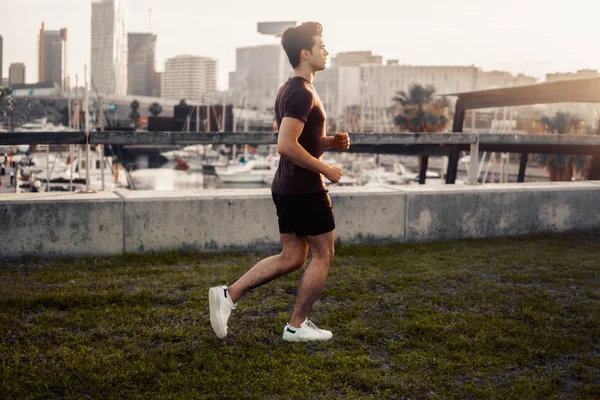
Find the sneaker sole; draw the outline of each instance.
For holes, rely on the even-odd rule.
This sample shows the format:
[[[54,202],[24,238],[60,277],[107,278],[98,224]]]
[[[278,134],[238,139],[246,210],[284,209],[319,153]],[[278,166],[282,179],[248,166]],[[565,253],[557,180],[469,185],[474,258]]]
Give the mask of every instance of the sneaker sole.
[[[214,332],[218,338],[223,339],[226,335],[222,320],[220,316],[220,303],[221,299],[220,296],[222,289],[218,288],[210,288],[209,291],[209,302],[210,320],[212,328]]]
[[[284,336],[281,338],[285,341],[290,342],[301,342],[320,341],[327,341],[331,340],[331,337],[327,338],[318,338],[320,339],[314,338],[301,338],[293,336],[289,335],[291,336]]]

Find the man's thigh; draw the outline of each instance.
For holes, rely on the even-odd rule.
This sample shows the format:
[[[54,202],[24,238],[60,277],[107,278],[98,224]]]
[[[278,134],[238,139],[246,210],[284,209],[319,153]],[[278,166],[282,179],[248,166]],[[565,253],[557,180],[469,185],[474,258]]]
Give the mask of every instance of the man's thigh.
[[[327,256],[331,257],[333,255],[335,238],[335,230],[318,235],[310,236],[312,235],[305,236],[312,255],[317,256],[325,257]]]
[[[308,242],[306,237],[298,237],[296,233],[280,233],[280,239],[282,246],[282,252],[294,258],[301,258],[305,259],[307,254],[308,248]]]

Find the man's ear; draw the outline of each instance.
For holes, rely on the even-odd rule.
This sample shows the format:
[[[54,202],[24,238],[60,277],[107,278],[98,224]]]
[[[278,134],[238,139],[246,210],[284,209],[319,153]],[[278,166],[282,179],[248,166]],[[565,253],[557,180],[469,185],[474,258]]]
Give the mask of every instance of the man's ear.
[[[304,49],[302,49],[301,52],[301,59],[305,59],[309,57],[309,53],[308,50]]]

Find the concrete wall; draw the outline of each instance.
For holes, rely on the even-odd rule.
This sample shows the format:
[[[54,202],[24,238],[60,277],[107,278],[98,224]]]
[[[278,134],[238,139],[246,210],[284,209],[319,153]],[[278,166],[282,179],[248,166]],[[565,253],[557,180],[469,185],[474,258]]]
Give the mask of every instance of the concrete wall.
[[[123,229],[124,235],[123,249],[127,252],[142,252],[148,250],[163,250],[184,248],[192,250],[213,250],[268,245],[278,242],[277,218],[272,207],[270,193],[265,190],[244,190],[243,194],[230,191],[207,190],[183,192],[123,191],[118,192],[123,199],[124,209]]]
[[[573,182],[569,183],[537,183],[478,185],[473,186],[461,185],[445,185],[433,190],[425,186],[410,186],[405,189],[407,196],[407,226],[405,240],[411,242],[471,238],[510,236],[548,232],[586,231],[600,228],[600,182]]]
[[[181,249],[198,250],[259,249],[278,246],[277,220],[269,189],[222,189],[168,192],[138,191],[118,191],[114,193],[74,194],[0,194],[0,212],[3,229],[0,244],[0,256],[45,255],[100,255]],[[336,217],[336,237],[344,243],[411,242],[519,235],[549,232],[600,230],[600,182],[571,182],[565,183],[499,184],[489,185],[398,186],[346,188],[331,188]]]
[[[30,255],[34,256],[53,255],[94,255],[117,254],[123,252],[123,231],[122,227],[123,213],[123,202],[116,194],[107,192],[86,194],[0,194],[1,233],[0,242],[0,256],[13,256]]]

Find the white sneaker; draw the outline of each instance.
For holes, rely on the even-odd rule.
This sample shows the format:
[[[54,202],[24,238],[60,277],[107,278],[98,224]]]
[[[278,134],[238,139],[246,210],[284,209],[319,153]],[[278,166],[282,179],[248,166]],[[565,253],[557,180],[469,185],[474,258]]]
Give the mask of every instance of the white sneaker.
[[[216,335],[222,340],[227,334],[227,323],[232,310],[236,305],[231,300],[228,294],[226,286],[217,286],[209,289],[209,305],[211,325]]]
[[[283,340],[291,342],[312,341],[324,341],[332,339],[332,332],[324,329],[320,329],[313,323],[307,319],[301,324],[300,328],[294,328],[287,324],[286,325],[283,332]]]

